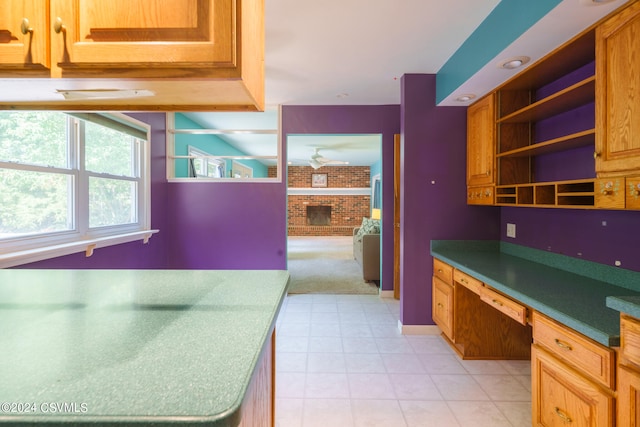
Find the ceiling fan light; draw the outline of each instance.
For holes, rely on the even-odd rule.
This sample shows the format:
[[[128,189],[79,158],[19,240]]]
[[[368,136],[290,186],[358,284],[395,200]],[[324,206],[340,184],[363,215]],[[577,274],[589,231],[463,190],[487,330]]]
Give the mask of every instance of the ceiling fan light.
[[[317,169],[321,167],[322,165],[323,164],[319,162],[315,159],[311,159],[310,161],[309,159],[309,164],[313,169]]]

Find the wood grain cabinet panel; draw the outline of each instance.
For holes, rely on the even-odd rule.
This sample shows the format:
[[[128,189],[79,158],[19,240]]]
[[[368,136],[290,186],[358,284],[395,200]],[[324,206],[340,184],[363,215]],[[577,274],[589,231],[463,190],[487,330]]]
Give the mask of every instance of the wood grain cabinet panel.
[[[82,0],[75,1],[63,0],[51,0],[51,16],[53,28],[51,33],[53,58],[55,74],[70,77],[81,74],[102,72],[120,68],[119,76],[144,77],[154,73],[154,69],[171,68],[176,75],[180,76],[179,68],[190,68],[195,75],[199,68],[234,67],[236,62],[236,33],[235,17],[238,12],[235,0]],[[64,30],[56,33],[56,20],[64,26]],[[187,76],[186,71],[182,71],[183,76]]]
[[[443,262],[436,258],[433,258],[433,269],[434,275],[440,279],[444,282],[448,284],[453,285],[453,271],[454,271],[453,267]]]
[[[640,372],[628,368],[624,366],[619,366],[617,375],[618,379],[617,414],[617,426],[637,427],[640,426]]]
[[[435,323],[439,326],[442,331],[450,340],[454,341],[454,286],[444,282],[437,277],[433,277],[432,288],[432,316]]]
[[[534,311],[532,318],[533,330],[533,338],[536,344],[543,346],[550,352],[590,377],[599,382],[608,388],[614,388],[615,358],[613,350],[597,343]]]
[[[4,76],[11,76],[13,72],[17,75],[40,76],[49,76],[50,58],[48,50],[49,30],[49,19],[47,7],[43,7],[44,0],[5,0],[0,3],[0,72]]]
[[[533,426],[556,427],[576,426],[593,427],[613,426],[615,412],[613,395],[598,386],[564,364],[537,345],[532,345],[532,422]]]
[[[599,131],[596,136],[596,161],[595,166],[598,176],[624,173],[640,169],[640,95],[640,72],[640,2],[633,2],[630,6],[598,26],[596,40],[596,59],[598,79],[596,89],[596,127]]]
[[[459,283],[480,296],[480,291],[483,286],[483,283],[477,279],[468,275],[465,273],[456,269],[453,274],[455,283]]]
[[[468,203],[475,204],[493,204],[493,193],[492,186],[495,182],[495,98],[493,92],[469,107],[467,113],[467,171]]]

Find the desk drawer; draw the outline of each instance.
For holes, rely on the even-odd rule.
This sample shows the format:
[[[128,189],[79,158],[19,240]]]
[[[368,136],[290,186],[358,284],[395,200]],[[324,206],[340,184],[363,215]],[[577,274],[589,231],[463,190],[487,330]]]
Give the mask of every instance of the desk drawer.
[[[621,337],[621,352],[623,357],[630,362],[636,365],[640,366],[640,322],[634,318],[625,315],[621,315],[620,331]]]
[[[456,282],[461,284],[476,294],[480,295],[480,290],[483,286],[482,282],[456,269],[453,273],[453,280]]]
[[[523,325],[527,325],[527,308],[524,306],[498,293],[487,287],[481,287],[479,293],[481,300],[492,306],[499,311]]]
[[[453,285],[453,267],[443,262],[436,258],[433,258],[433,271],[434,275],[449,285]]]
[[[599,344],[564,326],[534,311],[532,318],[533,322],[533,336],[534,342],[547,348],[550,352],[587,375],[609,388],[613,388],[614,368],[614,354],[612,350]]]

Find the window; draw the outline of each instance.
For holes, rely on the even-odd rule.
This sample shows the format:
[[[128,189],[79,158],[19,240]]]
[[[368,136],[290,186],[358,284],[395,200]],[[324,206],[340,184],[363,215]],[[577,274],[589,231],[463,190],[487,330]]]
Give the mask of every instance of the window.
[[[188,150],[188,154],[191,158],[189,160],[189,177],[201,177],[220,178],[225,177],[225,162],[221,159],[212,157],[211,154],[199,149],[195,147],[189,146]]]
[[[94,248],[139,239],[148,239],[150,235],[149,186],[149,154],[147,136],[148,126],[121,114],[87,113],[70,114],[46,111],[1,111],[0,116],[0,233],[0,268],[86,250],[89,256]]]

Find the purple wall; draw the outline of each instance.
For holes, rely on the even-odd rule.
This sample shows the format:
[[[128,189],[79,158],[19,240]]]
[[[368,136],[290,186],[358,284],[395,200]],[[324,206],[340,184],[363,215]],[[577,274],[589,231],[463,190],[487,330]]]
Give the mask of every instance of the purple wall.
[[[146,245],[136,242],[99,249],[89,258],[80,253],[21,266],[21,268],[121,268],[144,269],[168,268],[183,269],[286,269],[286,183],[168,183],[166,179],[166,122],[164,113],[146,114],[132,114],[132,116],[151,125],[151,174],[152,228],[161,230]]]
[[[466,202],[466,107],[436,107],[435,102],[435,75],[407,74],[402,79],[401,125],[402,129],[402,182],[401,187],[402,243],[401,280],[402,284],[401,303],[401,321],[403,325],[420,325],[433,324],[431,313],[431,280],[433,268],[430,256],[430,240],[435,239],[499,239],[499,208],[491,207],[468,206]]]
[[[165,268],[167,259],[168,235],[167,230],[170,223],[167,213],[167,189],[165,160],[166,150],[165,134],[166,130],[166,122],[164,113],[130,114],[134,118],[151,125],[151,191],[152,213],[152,229],[160,229],[159,233],[154,234],[146,245],[140,241],[98,249],[96,249],[91,257],[86,257],[84,252],[23,265],[18,268],[56,268],[63,269],[67,268],[102,269],[148,269]]]
[[[400,108],[396,105],[387,105],[383,106],[282,106],[282,134],[285,141],[288,134],[382,134],[382,166],[383,204],[382,229],[382,266],[381,289],[386,290],[393,290],[393,138],[400,130]]]
[[[524,208],[506,207],[501,209],[501,239],[504,241],[609,265],[614,265],[615,261],[620,261],[623,268],[640,272],[640,258],[638,254],[638,240],[640,225],[640,212],[632,211]],[[590,178],[595,177],[595,166],[593,156],[593,144],[577,149],[535,157],[535,181],[551,181]],[[593,128],[595,120],[595,103],[591,103],[536,123],[535,136],[537,142],[583,130]],[[550,95],[595,73],[595,64],[592,62],[540,89],[537,94],[537,99]],[[506,223],[516,223],[516,239],[506,238]]]
[[[169,216],[174,219],[169,230],[171,245],[169,249],[169,268],[192,269],[286,269],[286,179],[279,183],[173,183],[169,185]],[[286,163],[284,155],[281,162]]]

